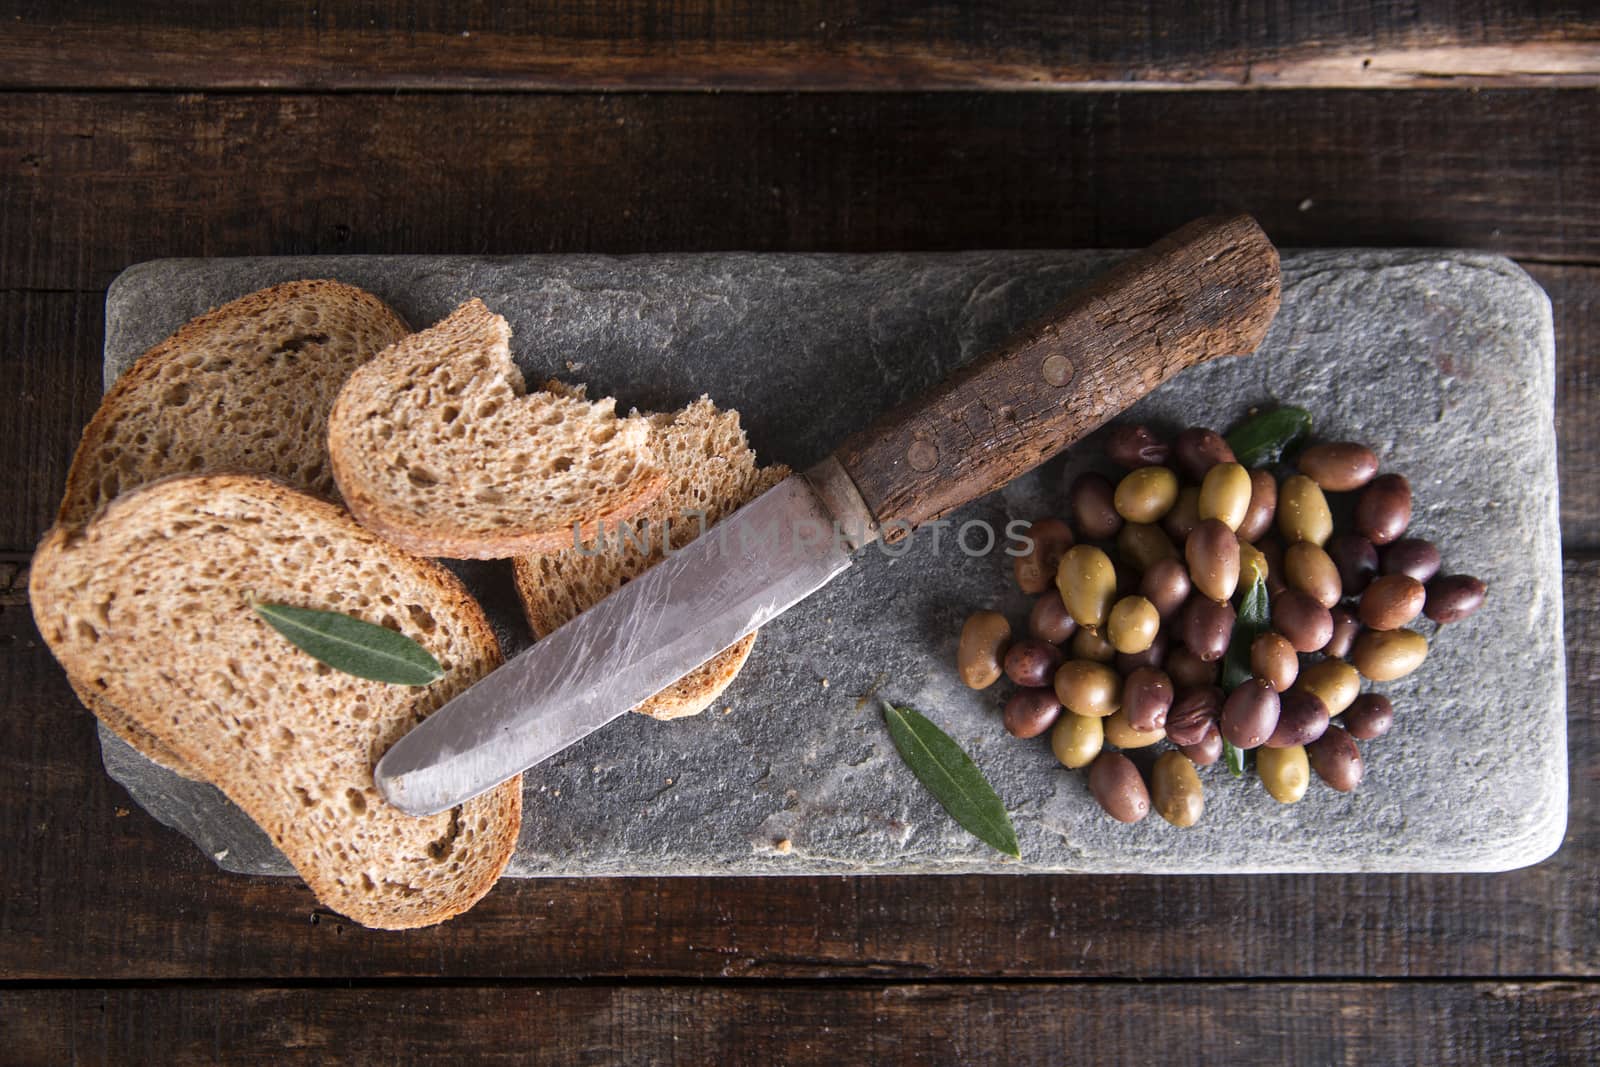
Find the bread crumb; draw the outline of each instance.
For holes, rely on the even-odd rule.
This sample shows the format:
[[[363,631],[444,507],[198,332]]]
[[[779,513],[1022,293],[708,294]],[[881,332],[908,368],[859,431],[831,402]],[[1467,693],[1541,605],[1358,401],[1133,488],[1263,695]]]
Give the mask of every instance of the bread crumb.
[[[665,784],[669,786],[673,785],[674,779],[670,777],[665,779]]]
[[[722,710],[722,714],[726,715],[730,714],[734,709],[730,706],[725,706]]]
[[[224,849],[213,854],[214,860],[219,863],[226,859],[230,851],[229,849]]]
[[[130,814],[129,809],[120,806],[116,808],[114,813],[116,818],[127,818]]]
[[[829,680],[825,677],[820,680],[821,688],[825,689],[829,688]]]
[[[787,838],[782,838],[775,842],[775,850],[782,854],[787,854],[791,853],[793,848],[792,841]]]

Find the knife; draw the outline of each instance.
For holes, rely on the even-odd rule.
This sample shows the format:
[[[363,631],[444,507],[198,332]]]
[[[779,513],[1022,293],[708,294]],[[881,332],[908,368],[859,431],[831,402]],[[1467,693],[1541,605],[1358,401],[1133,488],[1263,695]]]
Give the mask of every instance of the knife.
[[[1217,356],[1251,353],[1261,342],[1279,306],[1280,282],[1278,252],[1252,218],[1243,215],[1198,219],[1135,254],[997,349],[955,372],[932,390],[885,415],[805,473],[793,475],[476,683],[407,733],[378,761],[374,779],[389,802],[413,816],[436,813],[462,803],[584,738],[822,587],[849,567],[852,553],[880,538],[889,542],[1011,481],[1089,433],[1177,372]]]

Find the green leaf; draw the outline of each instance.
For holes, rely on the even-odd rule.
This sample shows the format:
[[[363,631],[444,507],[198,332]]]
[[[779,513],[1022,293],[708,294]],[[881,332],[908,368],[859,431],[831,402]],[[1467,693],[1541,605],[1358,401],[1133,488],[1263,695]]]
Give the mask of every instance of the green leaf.
[[[1291,406],[1278,408],[1246,419],[1227,434],[1226,439],[1238,462],[1248,469],[1264,466],[1277,461],[1287,449],[1309,434],[1312,426],[1312,415],[1305,409]]]
[[[1270,624],[1270,600],[1265,581],[1258,564],[1252,564],[1247,573],[1241,576],[1241,593],[1234,630],[1223,662],[1221,682],[1225,693],[1250,680],[1253,675],[1250,665],[1250,648],[1256,637],[1267,630]],[[1245,769],[1246,753],[1224,740],[1224,755],[1227,767],[1235,777],[1242,777]]]
[[[1002,853],[1020,859],[1020,851],[1013,826],[1003,803],[979,768],[954,740],[917,711],[909,708],[898,708],[882,700],[886,724],[896,747],[915,775],[955,820],[972,834]]]
[[[342,613],[252,601],[251,605],[255,612],[293,645],[320,661],[342,672],[370,680],[412,686],[425,686],[443,677],[444,671],[436,659],[411,638],[384,627]]]
[[[1224,757],[1227,768],[1233,777],[1242,778],[1245,771],[1247,753],[1224,739]]]

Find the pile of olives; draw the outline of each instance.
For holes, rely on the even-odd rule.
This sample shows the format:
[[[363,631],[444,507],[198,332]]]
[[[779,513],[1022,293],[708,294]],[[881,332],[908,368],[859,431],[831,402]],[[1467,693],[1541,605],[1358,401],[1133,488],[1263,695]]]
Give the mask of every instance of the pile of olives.
[[[1031,523],[1031,550],[1014,559],[1015,579],[1024,593],[1037,596],[1020,639],[1002,614],[980,610],[965,621],[958,647],[958,667],[965,685],[982,690],[1006,677],[1017,687],[1004,704],[1004,728],[1021,739],[1049,734],[1053,753],[1066,768],[1087,768],[1090,791],[1112,818],[1136,823],[1154,807],[1172,826],[1191,827],[1203,814],[1203,788],[1196,769],[1218,763],[1226,745],[1254,755],[1255,771],[1272,797],[1285,804],[1301,800],[1314,773],[1335,790],[1352,791],[1364,775],[1358,741],[1376,739],[1390,730],[1395,711],[1390,699],[1362,685],[1405,677],[1424,661],[1429,641],[1410,625],[1422,615],[1437,625],[1463,620],[1483,603],[1487,587],[1471,575],[1440,575],[1440,553],[1431,542],[1408,536],[1413,494],[1405,476],[1382,472],[1372,449],[1345,441],[1304,447],[1290,467],[1246,469],[1222,435],[1205,428],[1186,428],[1169,444],[1142,424],[1112,427],[1105,442],[1108,458],[1127,472],[1115,483],[1099,473],[1083,473],[1070,486],[1070,522],[1053,516]],[[1248,679],[1225,693],[1218,672],[1235,636],[1236,599],[1255,574],[1265,577],[1271,624],[1248,643]],[[1148,776],[1123,751],[1146,749],[1164,741],[1175,747],[1149,763]],[[1351,528],[1337,533],[1329,493],[1342,507]]]

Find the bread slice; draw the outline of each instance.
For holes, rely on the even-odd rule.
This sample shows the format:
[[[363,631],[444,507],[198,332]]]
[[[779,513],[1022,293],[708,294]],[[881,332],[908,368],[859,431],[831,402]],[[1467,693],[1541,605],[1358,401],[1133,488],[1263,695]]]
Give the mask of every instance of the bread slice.
[[[121,496],[85,527],[54,527],[35,555],[29,590],[38,627],[56,658],[225,793],[267,832],[323,904],[366,926],[394,929],[431,925],[464,911],[489,890],[508,862],[520,827],[520,781],[515,779],[449,812],[417,820],[388,805],[373,783],[373,767],[386,750],[414,725],[500,663],[500,649],[481,610],[456,579],[435,563],[409,556],[358,525],[341,508],[260,476],[222,474],[174,477]],[[374,682],[337,672],[292,646],[253,612],[246,597],[340,611],[391,627],[420,641],[447,670],[444,679],[422,689]]]
[[[594,535],[600,524],[631,518],[659,494],[666,480],[649,447],[649,428],[641,417],[617,418],[610,398],[595,402],[545,391],[528,392],[509,352],[510,329],[506,321],[474,298],[435,326],[407,338],[352,374],[336,401],[329,423],[329,449],[337,485],[356,518],[398,545],[420,554],[483,559],[557,550]]]
[[[332,279],[288,282],[246,295],[195,319],[143,355],[114,383],[83,433],[67,479],[57,521],[66,526],[79,526],[121,493],[168,475],[226,470],[273,475],[300,489],[327,496],[335,490],[326,450],[326,418],[335,397],[352,370],[407,334],[408,325],[377,296]],[[69,681],[86,706],[113,730],[150,758],[190,778],[196,775],[183,761],[90,687],[69,673]]]
[[[666,466],[666,489],[634,519],[635,524],[648,523],[653,532],[669,522],[671,545],[677,549],[692,540],[702,529],[693,512],[703,512],[707,528],[789,476],[785,466],[758,468],[735,411],[721,412],[704,396],[680,411],[648,416],[652,448]],[[662,538],[652,532],[648,552],[627,541],[619,551],[617,537],[609,536],[604,553],[586,554],[570,547],[556,553],[520,556],[513,561],[516,586],[531,628],[542,638],[663,558]],[[754,632],[633,709],[656,718],[669,719],[696,714],[707,708],[736,677],[755,642]],[[583,393],[551,383],[551,391]]]

